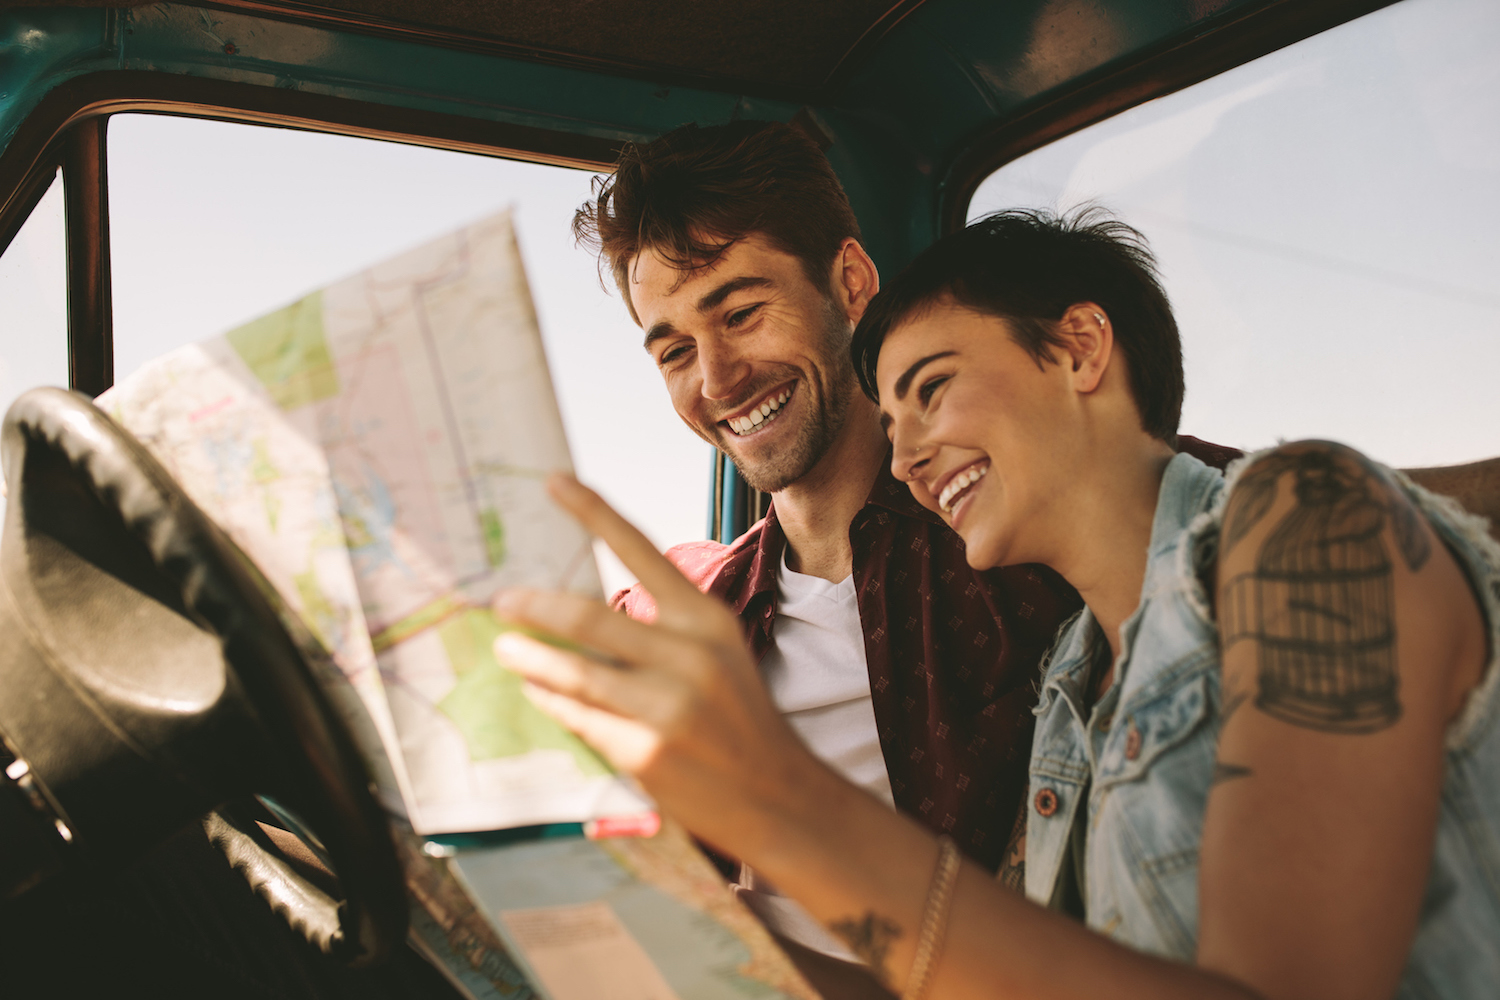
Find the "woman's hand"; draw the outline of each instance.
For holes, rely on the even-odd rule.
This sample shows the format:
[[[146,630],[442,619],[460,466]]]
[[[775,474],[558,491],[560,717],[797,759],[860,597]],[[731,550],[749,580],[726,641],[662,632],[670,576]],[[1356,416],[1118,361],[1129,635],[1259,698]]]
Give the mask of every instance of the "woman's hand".
[[[807,782],[807,773],[826,770],[800,744],[773,705],[750,656],[737,618],[715,598],[702,594],[665,559],[644,536],[596,495],[571,477],[557,475],[548,481],[549,493],[590,532],[604,540],[654,597],[659,613],[654,625],[636,622],[598,602],[565,593],[518,589],[501,592],[493,603],[497,616],[581,646],[593,655],[556,647],[510,631],[495,641],[497,659],[526,678],[528,694],[535,703],[597,749],[614,767],[633,775],[678,821],[720,848],[744,856],[755,851],[754,833],[765,826],[750,815],[776,811],[776,801]]]

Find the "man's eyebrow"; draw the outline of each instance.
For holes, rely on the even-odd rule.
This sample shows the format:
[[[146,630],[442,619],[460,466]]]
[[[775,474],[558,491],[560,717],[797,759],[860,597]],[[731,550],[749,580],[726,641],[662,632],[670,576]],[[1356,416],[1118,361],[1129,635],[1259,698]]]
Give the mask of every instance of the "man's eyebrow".
[[[653,343],[663,338],[670,336],[675,332],[675,328],[668,321],[660,321],[652,326],[648,331],[644,339],[643,346],[649,352]]]
[[[733,293],[748,288],[772,286],[773,282],[769,278],[756,276],[742,276],[723,283],[699,299],[697,306],[698,312],[707,312],[717,307]],[[643,346],[649,351],[655,341],[674,334],[676,329],[667,321],[661,321],[651,327],[645,337]]]
[[[725,282],[703,296],[697,303],[697,309],[700,313],[710,311],[718,306],[733,293],[747,288],[768,286],[772,284],[771,280],[765,277],[749,276],[742,276]]]
[[[958,352],[950,350],[930,355],[920,359],[910,366],[897,380],[894,387],[895,396],[897,400],[904,398],[913,380],[921,368],[936,360],[956,354]]]

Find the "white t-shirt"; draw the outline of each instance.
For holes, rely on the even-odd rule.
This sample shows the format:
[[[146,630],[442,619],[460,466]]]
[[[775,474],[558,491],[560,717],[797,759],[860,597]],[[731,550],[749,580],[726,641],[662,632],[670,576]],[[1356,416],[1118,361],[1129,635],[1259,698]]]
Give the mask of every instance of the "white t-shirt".
[[[788,570],[784,550],[778,574],[778,598],[772,645],[761,661],[761,671],[774,703],[813,753],[855,784],[893,806],[893,797],[875,722],[862,628],[852,575],[837,583]],[[746,869],[737,894],[773,930],[814,950],[851,963],[861,961],[791,898],[782,897]]]
[[[856,592],[852,576],[836,583],[787,569],[784,551],[778,574],[778,599],[772,645],[761,661],[761,671],[775,704],[813,753],[853,783],[893,805],[893,797],[876,726]]]

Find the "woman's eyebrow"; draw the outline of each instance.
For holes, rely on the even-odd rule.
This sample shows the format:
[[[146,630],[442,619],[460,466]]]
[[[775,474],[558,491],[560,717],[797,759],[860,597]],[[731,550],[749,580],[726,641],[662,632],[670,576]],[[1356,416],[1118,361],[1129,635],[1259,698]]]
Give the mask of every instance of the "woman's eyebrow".
[[[921,368],[933,361],[956,354],[956,351],[949,350],[924,357],[912,364],[897,380],[894,387],[896,399],[900,400],[904,398],[912,381]]]

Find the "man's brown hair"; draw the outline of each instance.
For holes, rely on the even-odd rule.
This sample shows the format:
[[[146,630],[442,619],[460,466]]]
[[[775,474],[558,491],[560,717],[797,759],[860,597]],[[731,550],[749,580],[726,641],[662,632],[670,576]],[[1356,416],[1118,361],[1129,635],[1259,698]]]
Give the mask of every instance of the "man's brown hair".
[[[860,239],[858,223],[831,165],[809,135],[794,126],[774,122],[742,121],[714,127],[683,126],[642,146],[626,146],[612,175],[595,179],[596,197],[578,210],[572,223],[575,236],[606,259],[633,318],[637,319],[629,292],[630,264],[643,252],[654,251],[672,266],[685,272],[712,265],[731,245],[752,234],[762,234],[772,246],[799,259],[808,278],[818,289],[826,289],[835,255],[845,238]]]

